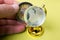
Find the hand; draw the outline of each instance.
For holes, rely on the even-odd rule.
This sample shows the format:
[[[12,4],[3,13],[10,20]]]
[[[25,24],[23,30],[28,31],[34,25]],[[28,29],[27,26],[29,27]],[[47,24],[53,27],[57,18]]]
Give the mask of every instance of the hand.
[[[0,35],[10,34],[17,33],[24,31],[25,29],[26,24],[23,22],[19,22],[15,20],[15,16],[19,9],[19,7],[15,0],[0,0]],[[5,18],[5,19],[4,20],[4,18]]]

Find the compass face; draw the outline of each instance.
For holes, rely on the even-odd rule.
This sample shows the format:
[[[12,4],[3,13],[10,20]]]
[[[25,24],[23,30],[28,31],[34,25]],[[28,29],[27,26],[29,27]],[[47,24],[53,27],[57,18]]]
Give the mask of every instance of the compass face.
[[[19,4],[19,11],[17,15],[18,16],[18,20],[23,20],[24,22],[24,14],[25,10],[31,6],[32,6],[32,4],[28,2],[23,2]]]
[[[27,24],[32,27],[36,27],[42,25],[44,23],[45,19],[45,13],[42,8],[36,7],[37,6],[32,6],[30,7],[26,10],[24,15],[24,19]]]

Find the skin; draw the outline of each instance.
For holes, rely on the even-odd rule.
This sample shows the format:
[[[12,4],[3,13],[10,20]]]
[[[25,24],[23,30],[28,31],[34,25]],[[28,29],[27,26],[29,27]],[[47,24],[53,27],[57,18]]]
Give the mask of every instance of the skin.
[[[19,22],[15,20],[15,16],[19,9],[19,7],[16,1],[17,0],[0,0],[0,35],[10,34],[22,32],[26,29],[25,28],[26,24],[25,23],[21,21],[22,22]],[[5,18],[5,19],[4,20],[4,18]]]

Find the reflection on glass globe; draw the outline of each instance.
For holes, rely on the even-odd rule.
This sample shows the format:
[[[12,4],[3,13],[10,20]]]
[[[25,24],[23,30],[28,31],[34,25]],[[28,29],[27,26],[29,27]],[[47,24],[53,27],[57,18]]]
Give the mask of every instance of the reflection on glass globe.
[[[27,10],[26,10],[24,15],[24,19],[27,24],[28,25],[32,27],[34,27],[39,26],[43,24],[45,20],[45,15],[46,17],[45,13],[42,8],[34,6],[30,6],[32,7],[27,8]]]

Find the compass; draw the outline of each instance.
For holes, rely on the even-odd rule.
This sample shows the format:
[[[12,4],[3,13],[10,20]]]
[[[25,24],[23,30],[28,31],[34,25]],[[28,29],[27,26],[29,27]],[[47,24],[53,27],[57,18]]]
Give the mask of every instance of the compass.
[[[24,19],[27,24],[28,25],[30,26],[28,27],[37,27],[43,24],[44,22],[46,17],[45,13],[42,8],[36,6],[32,6],[30,7],[26,10],[24,15]]]
[[[16,13],[16,18],[18,21],[22,21],[20,20],[24,21],[24,14],[25,10],[31,6],[32,6],[32,4],[28,2],[23,2],[19,4],[19,10],[17,14]]]

